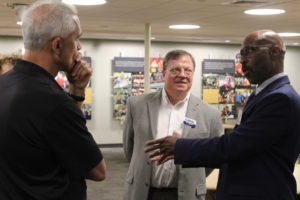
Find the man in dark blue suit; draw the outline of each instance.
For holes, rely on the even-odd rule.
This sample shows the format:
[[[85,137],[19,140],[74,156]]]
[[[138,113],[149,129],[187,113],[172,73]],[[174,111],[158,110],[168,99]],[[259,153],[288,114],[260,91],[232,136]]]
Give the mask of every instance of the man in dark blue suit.
[[[240,53],[240,60],[244,74],[252,84],[257,84],[257,88],[255,94],[247,104],[244,109],[241,120],[237,124],[232,133],[220,137],[200,139],[186,139],[170,136],[146,142],[150,146],[145,149],[145,152],[153,151],[149,156],[153,161],[157,160],[159,165],[167,160],[174,158],[175,164],[181,164],[185,167],[211,167],[220,168],[217,190],[217,200],[248,200],[252,199],[275,200],[296,200],[296,182],[293,174],[294,166],[300,151],[300,97],[292,87],[288,78],[283,72],[285,47],[281,38],[274,32],[270,30],[260,30],[252,33],[245,38]]]

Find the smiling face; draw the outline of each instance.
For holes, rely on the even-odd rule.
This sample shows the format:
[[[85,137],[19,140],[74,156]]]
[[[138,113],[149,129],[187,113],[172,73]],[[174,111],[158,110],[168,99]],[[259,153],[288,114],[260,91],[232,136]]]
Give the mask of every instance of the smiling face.
[[[163,71],[163,75],[165,83],[164,87],[168,95],[175,97],[178,95],[182,96],[186,96],[190,89],[192,85],[194,70],[194,65],[192,60],[190,56],[188,55],[182,55],[175,59],[171,59],[168,61],[166,69]]]

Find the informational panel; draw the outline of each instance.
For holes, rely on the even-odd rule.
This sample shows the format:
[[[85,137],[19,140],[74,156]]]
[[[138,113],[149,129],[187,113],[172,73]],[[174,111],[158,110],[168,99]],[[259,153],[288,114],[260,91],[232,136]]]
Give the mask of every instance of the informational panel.
[[[126,113],[126,107],[127,99],[131,96],[139,95],[144,93],[144,58],[138,57],[115,57],[113,61],[113,71],[112,78],[113,76],[112,87],[113,109],[113,119],[120,120],[124,120]],[[163,74],[162,76],[163,66],[163,58],[150,58],[150,89],[155,90],[164,87]]]
[[[235,60],[217,59],[204,59],[202,63],[202,84],[203,90],[202,96],[204,101],[208,103],[212,104],[220,110],[221,115],[223,119],[237,118],[238,112],[243,107],[247,100],[254,86],[251,86],[248,80],[244,76],[241,68],[241,64],[235,64]]]

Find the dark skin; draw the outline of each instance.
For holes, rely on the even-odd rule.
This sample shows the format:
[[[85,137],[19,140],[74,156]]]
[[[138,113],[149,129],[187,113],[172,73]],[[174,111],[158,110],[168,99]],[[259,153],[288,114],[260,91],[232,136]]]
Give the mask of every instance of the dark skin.
[[[282,40],[278,34],[273,31],[269,30],[259,30],[248,35],[245,39],[243,43],[242,48],[248,47],[250,46],[254,47],[251,52],[247,55],[242,55],[240,62],[242,65],[242,69],[245,75],[251,84],[260,84],[266,80],[279,73],[283,72],[284,49],[284,45]],[[174,131],[173,136],[169,136],[157,139],[151,140],[146,142],[147,147],[143,150],[147,153],[150,152],[148,156],[152,161],[157,161],[158,165],[162,164],[171,159],[174,159],[174,155],[176,143],[179,138],[177,133]]]

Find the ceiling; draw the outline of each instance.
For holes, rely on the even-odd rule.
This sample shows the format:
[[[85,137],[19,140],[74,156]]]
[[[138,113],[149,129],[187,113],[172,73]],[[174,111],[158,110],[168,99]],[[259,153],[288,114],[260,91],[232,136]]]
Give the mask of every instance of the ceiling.
[[[158,41],[180,41],[185,42],[224,43],[225,40],[229,40],[233,43],[241,43],[244,37],[249,33],[256,30],[265,29],[271,29],[277,32],[300,32],[300,0],[196,0],[107,0],[107,4],[96,6],[77,6],[85,38],[123,39],[130,40],[143,40],[145,33],[145,24],[149,23],[151,26],[151,34]],[[29,4],[36,2],[33,0],[0,0],[0,35],[21,35],[20,26],[16,24],[16,11],[8,6],[14,3]],[[286,10],[285,14],[269,16],[256,16],[243,14],[243,11],[254,8],[278,8]],[[172,24],[198,24],[202,28],[193,30],[172,30],[167,27]],[[283,39],[287,44],[300,43],[300,37],[291,37]]]

